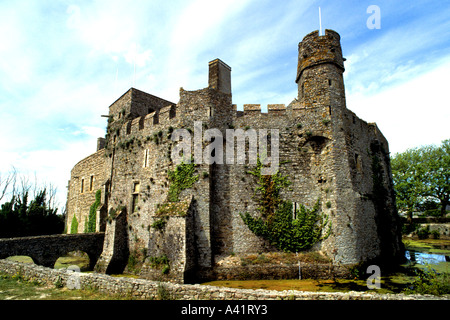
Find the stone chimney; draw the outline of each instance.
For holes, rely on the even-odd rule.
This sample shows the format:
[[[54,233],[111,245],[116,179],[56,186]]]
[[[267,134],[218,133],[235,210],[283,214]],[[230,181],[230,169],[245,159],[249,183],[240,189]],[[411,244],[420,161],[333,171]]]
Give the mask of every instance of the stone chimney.
[[[219,59],[214,60],[209,62],[209,87],[220,91],[227,94],[231,94],[231,69],[232,68]]]

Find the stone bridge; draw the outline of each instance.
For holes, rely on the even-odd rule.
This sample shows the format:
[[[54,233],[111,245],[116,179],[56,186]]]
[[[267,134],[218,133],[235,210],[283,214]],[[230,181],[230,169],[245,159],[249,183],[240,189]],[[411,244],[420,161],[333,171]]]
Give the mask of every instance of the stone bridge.
[[[88,254],[90,262],[90,269],[92,271],[103,250],[104,233],[87,233],[85,234],[72,234],[54,235],[0,239],[0,259],[4,259],[11,256],[22,255],[31,257],[35,264],[53,268],[55,263],[58,258],[72,251],[82,251]]]

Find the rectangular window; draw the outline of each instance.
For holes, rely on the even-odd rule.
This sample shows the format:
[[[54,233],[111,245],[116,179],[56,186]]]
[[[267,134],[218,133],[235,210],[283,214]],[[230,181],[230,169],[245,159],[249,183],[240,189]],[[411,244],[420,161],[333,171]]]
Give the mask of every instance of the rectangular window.
[[[89,190],[92,191],[93,189],[93,185],[94,177],[92,174],[90,177],[90,183]]]
[[[140,183],[138,182],[134,182],[133,186],[132,203],[132,208],[131,208],[133,213],[139,211],[138,203],[139,201]]]
[[[137,194],[133,194],[132,199],[132,211],[133,213],[138,211],[139,208],[138,207],[139,195]]]
[[[80,190],[82,194],[84,191],[84,179],[82,179],[81,182],[81,190]]]
[[[146,168],[149,166],[149,149],[145,149],[144,152],[144,160],[143,167]]]
[[[133,193],[139,193],[140,191],[140,184],[139,182],[135,182],[133,188]]]

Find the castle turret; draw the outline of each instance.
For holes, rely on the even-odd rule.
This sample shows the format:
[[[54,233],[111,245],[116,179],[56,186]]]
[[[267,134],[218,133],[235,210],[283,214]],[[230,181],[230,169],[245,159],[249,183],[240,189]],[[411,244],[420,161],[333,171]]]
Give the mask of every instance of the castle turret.
[[[345,107],[345,94],[343,76],[345,59],[342,56],[339,33],[327,29],[324,36],[319,36],[318,31],[312,32],[305,36],[299,44],[298,66],[296,82],[298,85],[298,99],[305,107],[326,106],[334,108],[338,106]]]

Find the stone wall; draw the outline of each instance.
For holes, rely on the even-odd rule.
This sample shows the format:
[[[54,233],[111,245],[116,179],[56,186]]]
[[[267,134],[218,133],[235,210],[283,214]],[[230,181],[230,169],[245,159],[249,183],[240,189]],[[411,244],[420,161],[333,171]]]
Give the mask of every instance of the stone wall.
[[[83,233],[86,228],[86,224],[88,221],[89,213],[91,205],[95,202],[95,195],[97,190],[102,190],[104,195],[105,171],[105,150],[101,149],[95,153],[83,159],[75,165],[71,172],[71,177],[68,184],[67,213],[66,216],[66,227],[67,233],[71,233],[71,228],[74,215],[75,215],[78,223],[78,233]],[[101,223],[98,214],[97,216],[96,231],[105,231],[101,227]]]
[[[330,29],[320,38],[317,31],[307,35],[299,45],[298,71],[296,80],[300,94],[287,106],[280,104],[268,105],[268,113],[262,113],[260,104],[245,105],[241,112],[232,104],[230,67],[218,59],[210,62],[208,88],[192,91],[181,89],[179,102],[175,105],[168,101],[132,88],[111,105],[104,149],[76,165],[72,173],[68,199],[68,224],[74,214],[79,215],[79,232],[83,231],[83,224],[97,186],[88,194],[80,193],[80,178],[92,175],[92,171],[102,171],[102,206],[104,221],[108,221],[100,270],[107,270],[112,261],[118,257],[123,260],[119,264],[125,268],[127,253],[143,262],[142,276],[161,276],[149,266],[149,257],[167,256],[171,262],[170,278],[180,280],[195,267],[210,273],[217,256],[270,251],[276,250],[262,239],[254,235],[244,223],[239,214],[245,212],[258,216],[258,204],[253,196],[257,185],[256,178],[247,173],[253,164],[225,163],[227,152],[226,130],[230,129],[255,130],[258,136],[265,130],[278,130],[280,141],[279,170],[292,184],[281,193],[283,199],[311,207],[320,199],[320,210],[329,216],[332,228],[331,237],[315,246],[333,260],[335,264],[353,264],[382,257],[386,261],[393,261],[403,256],[386,140],[376,126],[360,119],[346,107],[343,77],[344,65],[339,35]],[[173,130],[183,128],[191,134],[190,143],[196,165],[194,174],[199,177],[192,187],[182,191],[179,198],[187,198],[195,205],[188,215],[169,216],[165,226],[165,232],[152,227],[161,217],[158,213],[159,207],[169,202],[170,179],[168,173],[177,167],[170,155],[176,144],[171,138]],[[211,141],[203,136],[207,129],[212,129],[221,134],[225,153],[218,163],[207,163],[203,158]]]
[[[422,223],[421,225],[420,223],[420,228],[428,228],[430,233],[434,231],[436,231],[442,236],[450,237],[450,223]],[[433,235],[429,236],[432,237],[432,236]]]
[[[344,266],[334,266],[331,264],[307,263],[301,263],[300,268],[298,264],[271,264],[253,265],[226,267],[224,266],[217,266],[211,270],[209,274],[206,273],[202,274],[205,280],[268,280],[291,279],[330,279],[339,278],[343,279],[351,277],[351,273],[349,268]]]
[[[57,282],[67,287],[68,281],[72,286],[76,284],[81,289],[96,290],[112,297],[116,295],[132,298],[143,299],[160,299],[163,291],[165,298],[181,300],[428,300],[432,299],[449,300],[449,296],[438,297],[430,295],[379,294],[366,292],[312,292],[289,290],[283,291],[224,288],[206,285],[184,285],[140,279],[136,279],[121,277],[114,277],[103,274],[93,273],[76,273],[62,269],[57,270],[30,264],[26,264],[5,260],[0,260],[0,272],[12,275],[20,274],[24,279],[35,281],[41,284],[53,285]]]

